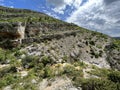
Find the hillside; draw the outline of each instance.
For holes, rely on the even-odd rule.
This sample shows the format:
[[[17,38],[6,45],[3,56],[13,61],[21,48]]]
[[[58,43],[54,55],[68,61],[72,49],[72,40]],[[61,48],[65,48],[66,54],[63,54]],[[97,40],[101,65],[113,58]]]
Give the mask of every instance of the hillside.
[[[0,9],[0,89],[5,90],[120,90],[120,71],[119,73],[120,67],[120,40],[117,40],[110,37],[101,33],[96,32],[85,29],[74,24],[61,21],[42,13],[37,12],[29,10],[21,9],[16,9],[4,7],[1,6]]]
[[[120,37],[114,37],[112,38],[119,39],[120,39]]]

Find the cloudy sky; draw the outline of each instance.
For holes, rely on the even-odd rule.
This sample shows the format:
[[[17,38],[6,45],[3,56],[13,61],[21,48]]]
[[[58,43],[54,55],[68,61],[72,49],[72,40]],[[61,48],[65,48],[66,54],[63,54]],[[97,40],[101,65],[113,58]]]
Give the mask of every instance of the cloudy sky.
[[[43,12],[54,17],[71,23],[71,22],[76,24],[82,27],[83,27],[96,31],[101,32],[107,34],[111,36],[119,36],[120,38],[120,0],[0,0],[0,5],[4,6],[8,6],[12,8],[22,8],[31,9],[37,11]]]

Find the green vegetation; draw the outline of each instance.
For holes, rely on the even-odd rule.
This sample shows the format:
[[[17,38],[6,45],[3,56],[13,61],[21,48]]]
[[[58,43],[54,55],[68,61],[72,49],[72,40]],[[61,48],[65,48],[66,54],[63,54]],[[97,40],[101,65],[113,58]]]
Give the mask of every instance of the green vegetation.
[[[35,67],[35,64],[36,66],[39,62],[39,57],[37,56],[27,56],[22,60],[22,64],[24,68],[29,68],[27,69]]]
[[[120,72],[118,71],[113,71],[108,74],[108,79],[116,83],[120,83]]]
[[[89,44],[91,45],[95,45],[95,42],[94,41],[90,41]]]
[[[87,79],[83,81],[82,82],[82,89],[85,90],[119,90],[120,89],[120,85],[119,87],[120,84],[116,84],[115,83],[108,80],[100,79]]]
[[[81,76],[75,77],[78,79],[73,80],[74,85],[80,87],[82,87],[83,90],[120,90],[120,72],[118,71],[109,70],[104,68],[99,68],[95,66],[94,66],[92,71],[88,72],[90,74],[99,77],[97,78],[90,78],[86,79],[79,77]]]
[[[28,23],[35,22],[52,22],[50,21],[54,22],[58,22],[59,24],[60,20],[55,19],[46,15],[42,13],[38,13],[33,11],[22,9],[18,9],[8,8],[0,7],[0,19],[1,17],[0,22],[4,23],[2,22],[26,22],[27,20]]]
[[[82,67],[82,69],[87,67],[88,65],[81,61],[76,61],[78,62],[74,62],[73,66],[74,64],[75,67],[80,66],[81,69]]]
[[[16,67],[12,66],[7,66],[9,67],[5,67],[1,69],[0,70],[0,77],[2,78],[3,77],[8,73],[13,73],[17,72],[17,71]]]
[[[14,73],[12,74],[9,73],[4,76],[5,77],[0,78],[0,87],[2,88],[4,86],[13,85],[11,84],[17,83],[20,79],[20,77],[16,74]]]
[[[88,73],[95,76],[105,78],[107,78],[107,76],[110,72],[110,70],[105,68],[99,68],[95,66],[93,66],[93,70],[92,70],[89,72]]]
[[[114,40],[112,44],[111,48],[120,50],[120,40]]]
[[[61,62],[67,62],[68,60],[68,56],[65,55],[62,59],[64,60]]]
[[[102,52],[98,52],[92,49],[89,51],[91,51],[90,54],[96,58],[98,58],[102,56]]]
[[[0,64],[7,64],[12,63],[12,60],[13,62],[16,58],[13,54],[13,52],[9,50],[4,50],[0,48]]]
[[[41,60],[41,63],[43,63],[45,67],[47,64],[49,64],[53,65],[51,64],[55,63],[51,57],[49,56],[43,56]]]
[[[73,79],[78,76],[83,77],[83,74],[82,69],[75,69],[75,67],[73,66],[68,66],[70,65],[64,67],[63,75],[64,74],[69,75],[67,76]]]
[[[22,90],[30,89],[35,90],[37,89],[38,82],[42,81],[41,80],[46,78],[49,79],[59,76],[66,76],[70,78],[75,86],[79,86],[83,88],[83,90],[119,90],[120,88],[120,73],[119,71],[115,71],[103,68],[100,68],[93,66],[93,70],[88,72],[91,76],[92,75],[99,77],[100,78],[96,78],[84,79],[84,76],[83,69],[87,68],[88,64],[87,66],[85,63],[78,61],[72,62],[72,64],[70,63],[65,63],[67,64],[63,66],[64,62],[60,64],[54,62],[50,56],[44,56],[40,57],[36,56],[30,56],[26,55],[26,57],[22,58],[22,60],[21,62],[17,61],[17,58],[15,57],[20,57],[23,53],[19,51],[18,50],[20,49],[13,50],[9,53],[6,51],[2,49],[1,48],[1,52],[7,53],[6,57],[11,59],[10,65],[0,69],[0,78],[1,82],[0,83],[0,87],[2,88],[6,86],[11,85],[11,88],[14,90],[18,89],[19,90],[21,89]],[[20,73],[17,70],[18,67],[20,67],[27,71],[28,73],[28,75],[24,77],[21,77]],[[3,53],[1,53],[1,59],[6,60]],[[32,83],[32,80],[35,80],[35,83]],[[62,58],[66,60],[67,60],[67,57]],[[21,84],[23,85],[20,85]]]

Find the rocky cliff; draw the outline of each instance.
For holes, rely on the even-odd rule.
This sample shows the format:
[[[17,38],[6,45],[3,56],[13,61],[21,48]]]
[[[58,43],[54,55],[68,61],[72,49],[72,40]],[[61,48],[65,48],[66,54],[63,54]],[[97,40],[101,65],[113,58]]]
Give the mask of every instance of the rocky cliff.
[[[16,89],[21,90],[28,90],[26,89],[35,90],[91,90],[95,90],[91,88],[101,88],[107,86],[113,90],[120,90],[114,88],[119,87],[119,84],[115,84],[116,82],[112,82],[111,77],[109,80],[108,78],[111,74],[113,69],[120,70],[120,41],[103,34],[85,29],[71,23],[67,23],[53,18],[47,15],[30,10],[14,9],[4,7],[0,7],[0,64],[0,73],[1,71],[0,77],[2,81],[0,85],[4,90]],[[95,82],[96,86],[92,83],[87,80],[84,81],[83,78],[87,78],[89,79],[93,78],[98,79],[105,79],[105,81],[101,81],[102,87],[99,86],[98,81],[93,79],[89,81]],[[106,81],[110,83],[110,86],[105,84],[104,86],[102,82],[107,82]],[[104,90],[104,89],[97,89],[98,90]],[[19,84],[15,84],[16,81]],[[115,87],[111,87],[112,84]],[[111,90],[109,89],[105,89],[106,90]],[[25,83],[28,82],[30,83]]]

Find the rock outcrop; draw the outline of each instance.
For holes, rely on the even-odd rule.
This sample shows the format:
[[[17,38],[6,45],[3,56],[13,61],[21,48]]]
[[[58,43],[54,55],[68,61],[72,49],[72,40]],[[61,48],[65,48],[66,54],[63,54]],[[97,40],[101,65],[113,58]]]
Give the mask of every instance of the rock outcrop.
[[[8,46],[8,48],[11,47],[15,47],[19,45],[20,43],[21,45],[21,40],[24,39],[25,35],[25,26],[26,28],[25,23],[19,22],[16,23],[0,23],[0,29],[1,27],[0,34],[0,39],[1,43],[0,46],[3,47],[7,48]]]

